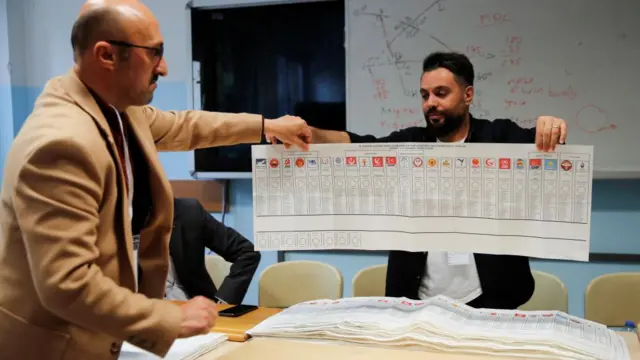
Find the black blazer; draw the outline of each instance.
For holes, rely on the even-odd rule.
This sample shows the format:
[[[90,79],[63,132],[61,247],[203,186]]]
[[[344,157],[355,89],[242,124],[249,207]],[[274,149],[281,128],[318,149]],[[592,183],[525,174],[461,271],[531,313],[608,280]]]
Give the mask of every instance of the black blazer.
[[[257,268],[261,257],[260,253],[255,251],[252,243],[233,229],[225,226],[218,221],[195,199],[189,199],[175,198],[174,203],[174,220],[172,233],[170,241],[170,253],[178,280],[190,298],[200,295],[216,301],[216,297],[230,304],[241,304]],[[208,248],[232,264],[230,272],[218,290],[207,272],[205,264],[205,248]]]
[[[515,309],[529,300],[533,293],[535,284],[530,268],[528,257],[508,255],[474,254],[477,269],[483,294],[478,298],[467,304],[480,308]],[[418,292],[425,269],[428,252],[389,251],[388,264],[386,283],[386,296],[395,297],[406,297],[412,299],[419,299]],[[465,142],[488,143],[535,143],[535,129],[523,129],[514,122],[507,119],[498,119],[491,121],[480,119],[471,118],[470,132]],[[369,135],[362,136],[357,134],[349,133],[352,142],[356,143],[371,142],[436,142],[436,137],[430,130],[424,127],[413,127],[393,132],[388,137],[379,138]]]

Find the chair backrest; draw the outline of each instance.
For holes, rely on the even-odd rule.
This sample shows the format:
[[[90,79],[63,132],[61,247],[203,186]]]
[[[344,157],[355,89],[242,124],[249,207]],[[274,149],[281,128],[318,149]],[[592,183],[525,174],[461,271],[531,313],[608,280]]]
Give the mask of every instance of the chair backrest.
[[[259,306],[265,307],[284,308],[306,301],[321,299],[340,299],[343,295],[343,277],[339,270],[333,266],[320,262],[303,260],[305,261],[288,261],[274,264],[267,267],[260,275],[258,297]]]
[[[352,281],[352,296],[354,297],[385,296],[387,264],[380,264],[361,269],[354,277]]]
[[[208,272],[216,287],[216,288],[220,288],[221,285],[225,278],[230,272],[230,268],[232,264],[228,262],[218,255],[205,255],[205,265]]]
[[[533,270],[532,273],[535,283],[535,289],[533,294],[529,301],[518,308],[522,310],[556,310],[568,313],[568,292],[564,283],[557,276],[547,273]]]
[[[640,272],[622,272],[603,275],[592,280],[587,287],[585,294],[585,319],[593,321],[609,326],[624,326],[625,321],[629,320],[634,321],[640,320]]]

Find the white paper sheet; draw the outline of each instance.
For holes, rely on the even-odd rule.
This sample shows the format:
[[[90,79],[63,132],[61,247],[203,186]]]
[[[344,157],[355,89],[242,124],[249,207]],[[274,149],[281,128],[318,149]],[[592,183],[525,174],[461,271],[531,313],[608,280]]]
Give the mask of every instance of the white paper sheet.
[[[194,360],[206,353],[211,352],[227,340],[227,335],[220,333],[207,333],[209,334],[195,336],[188,338],[178,339],[173,343],[166,356],[162,359],[171,360]],[[118,360],[155,360],[161,358],[156,355],[126,342],[124,342]]]
[[[533,144],[472,144],[404,143],[400,144],[313,144],[308,152],[286,150],[280,145],[256,145],[252,146],[253,168],[253,194],[255,245],[257,250],[311,250],[334,249],[440,251],[508,254],[557,259],[588,260],[590,233],[593,156],[593,146],[559,145],[555,152],[538,152]]]

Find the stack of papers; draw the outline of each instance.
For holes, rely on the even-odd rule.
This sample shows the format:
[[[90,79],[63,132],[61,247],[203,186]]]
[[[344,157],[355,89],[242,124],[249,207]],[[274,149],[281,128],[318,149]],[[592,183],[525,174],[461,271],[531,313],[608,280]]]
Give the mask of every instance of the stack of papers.
[[[603,325],[556,311],[524,311],[476,309],[443,296],[439,296],[423,301],[416,301],[403,298],[369,297],[348,298],[336,300],[316,300],[295,305],[263,321],[248,332],[253,337],[273,337],[339,341],[400,348],[405,348],[456,353],[483,354],[545,359],[591,359],[630,360],[628,348],[621,337]]]
[[[219,333],[210,333],[206,334],[182,339],[177,339],[172,345],[164,359],[171,360],[194,360],[207,353],[212,351],[227,340],[227,335]],[[161,358],[156,355],[147,351],[125,342],[122,347],[118,360],[155,360]]]

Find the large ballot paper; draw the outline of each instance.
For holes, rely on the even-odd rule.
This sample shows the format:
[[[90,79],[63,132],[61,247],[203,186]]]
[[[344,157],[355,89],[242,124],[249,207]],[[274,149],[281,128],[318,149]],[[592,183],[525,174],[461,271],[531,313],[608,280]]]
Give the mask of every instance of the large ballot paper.
[[[297,304],[267,319],[247,332],[253,337],[273,337],[319,341],[357,343],[366,345],[465,354],[480,354],[512,358],[572,360],[602,359],[613,360],[630,360],[630,353],[624,339],[606,326],[557,311],[533,311],[476,309],[447,297],[440,295],[426,300],[411,300],[406,298],[372,297],[345,298],[336,300],[315,300]]]
[[[588,260],[590,235],[593,163],[593,146],[559,145],[555,152],[539,152],[533,144],[376,143],[372,144],[313,144],[307,152],[287,150],[281,145],[256,145],[252,147],[252,158],[255,247],[259,250],[324,250],[328,249],[442,251],[464,254],[469,253],[507,254],[556,259]]]

